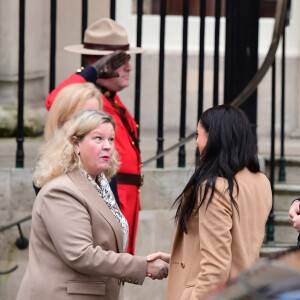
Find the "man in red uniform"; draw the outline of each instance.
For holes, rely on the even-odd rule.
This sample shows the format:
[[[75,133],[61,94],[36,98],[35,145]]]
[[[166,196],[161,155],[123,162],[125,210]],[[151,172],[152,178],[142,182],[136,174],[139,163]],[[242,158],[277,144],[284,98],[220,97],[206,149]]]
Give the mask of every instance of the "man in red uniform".
[[[142,184],[140,151],[138,146],[137,125],[130,113],[120,99],[116,93],[129,85],[129,75],[131,68],[129,63],[130,55],[144,52],[141,48],[130,48],[126,31],[121,25],[110,19],[105,18],[97,21],[86,29],[84,39],[84,45],[73,45],[65,47],[65,51],[83,54],[84,68],[81,72],[75,73],[58,85],[46,98],[46,106],[49,110],[59,91],[64,87],[70,84],[76,83],[91,82],[95,83],[103,95],[103,110],[111,114],[116,123],[116,128],[115,145],[118,152],[121,164],[116,176],[117,186],[117,192],[119,199],[121,210],[128,222],[129,228],[129,238],[127,252],[134,254],[135,239],[137,230],[138,214],[140,209],[139,194],[139,188]]]

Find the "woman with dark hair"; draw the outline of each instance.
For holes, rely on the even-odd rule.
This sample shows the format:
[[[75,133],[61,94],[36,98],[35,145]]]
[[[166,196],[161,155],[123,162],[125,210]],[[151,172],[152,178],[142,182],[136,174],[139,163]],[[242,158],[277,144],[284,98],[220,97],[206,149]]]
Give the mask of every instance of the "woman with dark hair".
[[[201,116],[197,129],[197,147],[201,153],[193,175],[173,205],[177,205],[176,217],[177,229],[170,258],[168,254],[160,253],[158,257],[170,262],[167,299],[172,300],[200,299],[218,286],[234,278],[242,271],[258,260],[260,247],[263,241],[266,221],[271,208],[272,198],[269,180],[261,173],[255,149],[254,139],[248,119],[242,110],[228,105],[221,105],[206,110]],[[148,260],[154,259],[151,255]]]

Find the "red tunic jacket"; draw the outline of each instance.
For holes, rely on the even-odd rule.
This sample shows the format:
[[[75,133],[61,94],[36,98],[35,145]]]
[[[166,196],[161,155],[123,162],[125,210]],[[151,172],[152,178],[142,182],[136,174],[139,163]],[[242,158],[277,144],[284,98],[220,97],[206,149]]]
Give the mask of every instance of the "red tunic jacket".
[[[119,159],[121,163],[119,170],[120,173],[140,174],[141,170],[141,159],[139,151],[137,147],[134,143],[128,131],[122,121],[119,112],[111,104],[108,99],[103,96],[103,110],[111,114],[116,124],[115,146],[119,154]],[[117,184],[117,188],[122,212],[126,218],[129,226],[129,238],[127,252],[128,253],[134,254],[134,249],[138,220],[138,216],[140,208],[139,195],[139,189],[136,185]],[[52,91],[47,97],[45,103],[48,110],[49,110],[59,91],[64,87],[70,84],[86,82],[86,79],[78,74],[74,74],[59,84],[57,88]],[[137,126],[135,120],[122,102],[117,94],[116,94],[113,99],[117,105],[125,110],[125,114],[129,123],[137,136]]]

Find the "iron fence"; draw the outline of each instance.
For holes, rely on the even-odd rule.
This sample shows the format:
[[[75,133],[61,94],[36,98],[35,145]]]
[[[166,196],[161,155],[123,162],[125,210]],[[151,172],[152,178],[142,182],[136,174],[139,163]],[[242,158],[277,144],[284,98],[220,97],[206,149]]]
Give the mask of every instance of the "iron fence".
[[[274,185],[274,165],[275,153],[274,149],[275,139],[275,85],[276,71],[275,56],[281,36],[282,40],[281,95],[281,143],[279,181],[285,181],[284,127],[285,97],[285,27],[289,22],[290,0],[265,0],[262,2],[276,2],[276,9],[274,30],[272,42],[268,53],[262,65],[248,82],[230,102],[234,106],[242,106],[255,92],[257,87],[271,65],[272,65],[272,108],[271,143],[271,170],[270,177],[272,189]],[[185,143],[193,138],[193,134],[186,137],[186,112],[187,98],[186,100],[188,50],[187,46],[189,10],[189,0],[183,0],[183,7],[182,16],[183,20],[182,31],[183,35],[181,61],[181,87],[179,143],[164,151],[164,85],[165,43],[165,26],[167,11],[167,0],[160,0],[160,46],[159,50],[158,91],[157,144],[157,156],[148,160],[144,164],[156,160],[157,168],[164,168],[164,155],[178,148],[178,167],[185,167]],[[19,23],[19,69],[18,92],[18,119],[17,142],[16,167],[21,169],[24,165],[23,136],[24,83],[24,65],[25,25],[25,0],[20,0]],[[200,0],[199,7],[200,28],[199,47],[199,60],[198,71],[199,75],[198,86],[198,98],[197,113],[199,118],[203,110],[203,94],[205,59],[205,42],[206,11],[208,1]],[[221,9],[221,0],[215,0],[214,62],[213,105],[219,105],[219,89],[220,85],[219,78],[219,44]],[[50,58],[49,91],[55,88],[56,38],[56,25],[57,6],[56,0],[51,0],[50,19],[51,38],[50,47]],[[136,72],[135,85],[135,98],[134,117],[139,124],[140,118],[141,56],[137,54],[135,68]],[[143,0],[137,0],[137,38],[136,45],[142,47]],[[82,0],[82,27],[81,36],[82,40],[87,25],[88,15],[88,0]],[[267,237],[269,242],[274,241],[274,216],[272,210],[268,223],[268,232]],[[116,1],[110,1],[110,17],[115,20],[116,8]],[[226,39],[227,44],[234,31],[227,30]],[[252,5],[258,0],[242,0]],[[227,5],[226,17],[228,17],[230,6]],[[227,57],[225,52],[229,65],[232,56]],[[224,86],[225,91],[231,86]]]

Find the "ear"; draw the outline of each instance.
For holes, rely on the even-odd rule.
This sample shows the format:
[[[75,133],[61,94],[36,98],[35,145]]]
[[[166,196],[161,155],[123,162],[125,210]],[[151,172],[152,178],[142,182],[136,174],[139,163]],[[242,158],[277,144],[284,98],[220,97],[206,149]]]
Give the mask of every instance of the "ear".
[[[76,136],[72,136],[71,140],[74,147],[74,151],[76,152],[80,152],[80,147],[78,139]]]

